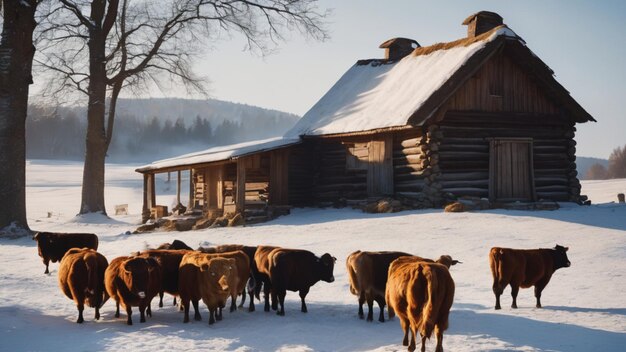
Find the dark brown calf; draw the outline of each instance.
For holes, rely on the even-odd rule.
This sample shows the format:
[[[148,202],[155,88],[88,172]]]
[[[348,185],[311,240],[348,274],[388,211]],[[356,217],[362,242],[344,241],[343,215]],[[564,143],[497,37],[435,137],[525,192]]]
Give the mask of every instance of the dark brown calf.
[[[119,257],[112,260],[105,273],[105,285],[107,292],[116,302],[116,310],[115,317],[120,317],[119,308],[120,304],[126,309],[127,315],[127,324],[132,326],[132,306],[138,306],[140,313],[140,322],[145,322],[145,311],[150,305],[151,299],[160,292],[161,277],[160,268],[156,260],[150,257]]]
[[[534,249],[526,250],[495,247],[490,250],[489,258],[491,270],[493,277],[493,291],[496,297],[495,309],[501,309],[500,301],[500,297],[504,289],[507,285],[511,285],[512,304],[511,308],[517,308],[516,300],[520,287],[523,288],[535,287],[536,307],[540,309],[541,305],[540,299],[542,290],[545,288],[554,272],[559,268],[568,267],[571,265],[566,253],[569,247],[564,247],[557,244],[554,249]]]
[[[63,233],[41,232],[34,233],[33,240],[37,240],[38,248],[38,253],[46,267],[45,274],[49,274],[49,262],[55,262],[60,261],[68,250],[72,248],[90,248],[97,251],[98,245],[98,238],[95,234],[87,233]]]

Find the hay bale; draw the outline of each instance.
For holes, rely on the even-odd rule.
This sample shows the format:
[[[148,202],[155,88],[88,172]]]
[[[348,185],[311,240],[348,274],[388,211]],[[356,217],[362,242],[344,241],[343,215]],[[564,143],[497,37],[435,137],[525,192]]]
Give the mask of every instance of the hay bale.
[[[196,222],[192,229],[195,230],[204,229],[208,228],[214,223],[215,219],[209,218],[203,218],[196,221]]]
[[[463,212],[467,211],[465,204],[461,202],[457,201],[447,205],[444,209],[444,212]]]
[[[133,234],[137,234],[150,232],[156,229],[159,226],[155,223],[150,223],[152,224],[146,224],[139,226],[134,232],[133,230]]]
[[[232,218],[228,220],[228,222],[227,226],[230,227],[237,226],[241,226],[245,224],[244,218],[240,213],[235,214]]]

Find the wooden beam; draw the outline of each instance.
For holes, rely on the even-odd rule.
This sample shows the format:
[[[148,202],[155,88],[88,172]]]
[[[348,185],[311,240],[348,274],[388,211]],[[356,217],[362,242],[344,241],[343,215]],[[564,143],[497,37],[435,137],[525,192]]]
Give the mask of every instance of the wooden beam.
[[[189,197],[188,210],[192,210],[195,205],[195,190],[193,176],[193,169],[189,169]],[[180,181],[181,183],[181,171],[178,171],[178,189],[180,190],[181,186]],[[179,204],[180,202],[180,197],[178,193],[177,197]]]
[[[245,194],[246,172],[246,158],[241,158],[237,160],[237,175],[236,198],[235,202],[236,206],[236,211],[243,214],[245,210]]]
[[[149,196],[148,190],[149,184],[149,178],[151,174],[144,174],[143,181],[143,194],[142,215],[142,223],[146,223],[150,217]]]
[[[177,204],[180,204],[181,183],[181,170],[177,171],[177,199]],[[190,174],[190,183],[192,182],[191,173]],[[191,188],[190,189],[191,191]]]

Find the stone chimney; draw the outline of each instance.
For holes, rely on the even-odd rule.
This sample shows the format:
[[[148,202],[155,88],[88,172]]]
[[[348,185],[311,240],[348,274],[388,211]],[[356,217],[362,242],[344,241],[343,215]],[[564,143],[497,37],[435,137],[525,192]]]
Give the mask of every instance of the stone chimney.
[[[386,41],[379,46],[379,48],[385,48],[385,60],[398,60],[406,56],[412,52],[416,48],[420,47],[419,43],[414,40],[406,38],[393,38]]]
[[[475,37],[492,29],[498,26],[503,24],[503,18],[496,13],[487,11],[481,11],[474,14],[465,19],[462,24],[468,26],[468,38]]]

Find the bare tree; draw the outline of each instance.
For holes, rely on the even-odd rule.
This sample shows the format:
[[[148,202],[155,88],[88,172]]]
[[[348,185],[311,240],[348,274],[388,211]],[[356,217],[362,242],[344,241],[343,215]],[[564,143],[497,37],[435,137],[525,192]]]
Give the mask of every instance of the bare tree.
[[[626,144],[621,148],[619,147],[615,148],[609,157],[608,178],[626,178]]]
[[[603,180],[608,178],[608,172],[606,167],[599,163],[593,163],[586,172],[585,179],[590,180]]]
[[[104,203],[104,174],[106,153],[112,137],[117,99],[122,89],[129,88],[134,92],[139,92],[154,84],[160,87],[167,81],[182,82],[190,90],[205,92],[204,81],[192,71],[193,60],[202,50],[203,45],[222,36],[238,33],[247,40],[247,49],[267,53],[287,34],[295,30],[318,41],[328,38],[323,24],[328,12],[318,10],[315,0],[233,0],[229,1],[203,0],[164,0],[160,1],[138,0],[60,0],[50,4],[40,38],[44,55],[38,62],[54,73],[48,93],[65,94],[69,90],[85,94],[88,100],[86,150],[80,213],[99,212],[106,214]]]
[[[25,126],[27,113],[29,86],[32,82],[32,66],[35,49],[33,45],[33,32],[36,26],[35,15],[39,0],[0,0],[0,9],[2,16],[2,36],[0,40],[0,200],[0,234],[12,232],[17,234],[30,232],[26,217],[25,186]]]

